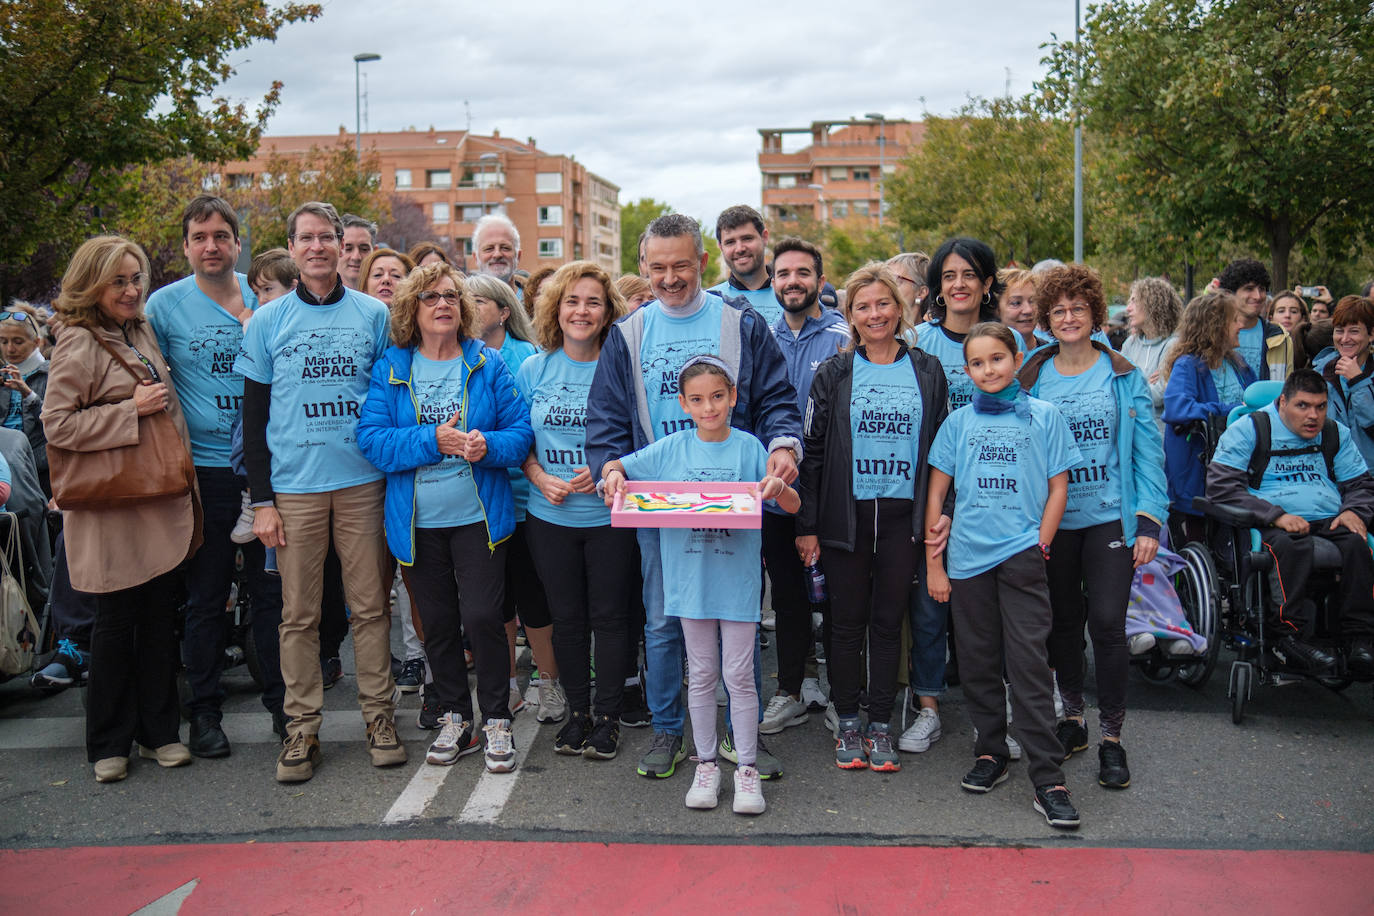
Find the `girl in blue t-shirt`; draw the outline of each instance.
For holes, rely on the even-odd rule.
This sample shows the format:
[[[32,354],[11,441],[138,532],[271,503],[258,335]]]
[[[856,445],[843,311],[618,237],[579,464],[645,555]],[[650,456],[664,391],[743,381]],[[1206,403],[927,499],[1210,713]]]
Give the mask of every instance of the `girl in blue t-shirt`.
[[[698,764],[685,804],[693,809],[716,807],[721,777],[717,764],[715,685],[722,674],[731,698],[738,765],[735,772],[733,811],[756,815],[765,809],[757,763],[758,696],[753,679],[753,659],[759,613],[761,532],[757,530],[662,528],[660,548],[664,572],[665,614],[680,618],[688,660],[690,712]],[[759,493],[764,500],[774,499],[785,512],[795,513],[801,505],[797,493],[780,478],[766,474],[767,453],[755,436],[730,427],[730,414],[736,402],[735,380],[727,364],[716,356],[702,355],[689,358],[679,374],[679,404],[696,426],[658,440],[608,466],[604,478],[607,505],[613,504],[615,492],[624,491],[626,478],[673,481],[759,481]]]
[[[1051,676],[1046,647],[1052,620],[1045,565],[1066,504],[1068,470],[1080,462],[1066,422],[1054,405],[1025,395],[1015,377],[1023,361],[1011,329],[990,321],[972,327],[964,343],[967,373],[977,388],[969,405],[952,412],[937,434],[929,459],[931,467],[925,518],[928,530],[937,527],[951,485],[956,489],[955,509],[947,543],[926,539],[927,587],[932,598],[951,601],[964,693],[977,735],[975,764],[960,784],[967,791],[984,794],[1008,777],[1003,664],[1012,687],[1013,717],[1035,791],[1035,807],[1053,827],[1076,828],[1079,823],[1059,766],[1063,753],[1055,734]]]

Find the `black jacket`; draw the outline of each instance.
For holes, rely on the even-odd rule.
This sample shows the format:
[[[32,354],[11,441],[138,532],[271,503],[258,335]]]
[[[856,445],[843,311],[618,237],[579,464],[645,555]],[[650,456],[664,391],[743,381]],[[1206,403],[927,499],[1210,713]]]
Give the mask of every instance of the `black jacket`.
[[[797,535],[817,535],[822,545],[853,551],[856,539],[856,517],[852,476],[853,458],[850,408],[855,351],[843,351],[825,361],[817,371],[810,392],[803,421],[804,444],[799,483],[801,505],[796,524]],[[929,471],[927,457],[936,432],[948,414],[948,386],[940,361],[927,353],[900,345],[912,364],[922,399],[922,420],[918,438],[920,459],[913,487],[913,531],[917,545],[924,544],[923,530]]]

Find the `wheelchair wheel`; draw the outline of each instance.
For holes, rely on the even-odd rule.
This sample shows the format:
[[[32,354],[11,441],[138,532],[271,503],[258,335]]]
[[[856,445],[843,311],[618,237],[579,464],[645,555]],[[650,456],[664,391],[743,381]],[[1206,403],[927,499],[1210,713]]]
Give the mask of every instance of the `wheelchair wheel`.
[[[1195,631],[1208,642],[1205,654],[1193,661],[1178,665],[1177,670],[1178,680],[1191,687],[1200,688],[1207,683],[1215,667],[1219,653],[1219,603],[1217,589],[1217,574],[1209,551],[1201,543],[1189,542],[1178,552],[1188,565],[1175,576],[1175,588],[1180,597],[1186,617]]]
[[[264,686],[261,664],[257,649],[255,636],[251,626],[248,626],[244,634],[244,662],[256,686],[260,691]]]
[[[1144,658],[1139,665],[1139,669],[1142,675],[1148,682],[1158,685],[1166,684],[1174,678],[1176,670],[1176,666],[1164,662],[1153,653],[1149,656]]]
[[[1248,699],[1252,683],[1252,667],[1247,664],[1238,664],[1232,667],[1231,678],[1232,722],[1237,725],[1242,722],[1246,703]]]

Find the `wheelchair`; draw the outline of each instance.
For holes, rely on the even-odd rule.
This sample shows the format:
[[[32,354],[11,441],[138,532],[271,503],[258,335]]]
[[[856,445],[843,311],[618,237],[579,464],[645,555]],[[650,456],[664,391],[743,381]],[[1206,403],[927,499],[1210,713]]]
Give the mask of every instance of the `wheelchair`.
[[[1245,511],[1211,502],[1205,497],[1196,497],[1192,504],[1206,518],[1206,543],[1191,541],[1184,548],[1198,563],[1199,575],[1203,569],[1202,556],[1211,567],[1212,592],[1216,600],[1215,637],[1209,635],[1208,653],[1214,657],[1223,645],[1232,654],[1227,693],[1233,722],[1240,725],[1256,685],[1280,686],[1310,680],[1339,693],[1361,678],[1348,671],[1340,647],[1338,594],[1336,589],[1343,566],[1339,548],[1324,538],[1315,538],[1312,574],[1307,584],[1305,600],[1311,603],[1315,635],[1309,642],[1332,653],[1338,661],[1334,672],[1315,674],[1285,666],[1269,649],[1265,624],[1272,599],[1268,574],[1274,569],[1274,558],[1262,548],[1259,531],[1262,521]],[[1275,401],[1282,387],[1281,381],[1259,381],[1246,388],[1243,402],[1226,417],[1227,426],[1244,416]],[[1209,462],[1221,431],[1215,423],[1196,432],[1207,437],[1204,453]]]

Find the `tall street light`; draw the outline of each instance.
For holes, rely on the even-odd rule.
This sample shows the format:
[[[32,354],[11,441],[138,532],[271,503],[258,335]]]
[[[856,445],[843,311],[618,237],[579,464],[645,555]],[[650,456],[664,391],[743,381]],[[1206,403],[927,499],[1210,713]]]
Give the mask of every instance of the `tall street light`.
[[[1075,59],[1074,102],[1074,249],[1074,263],[1083,263],[1083,150],[1081,96],[1082,62],[1080,15],[1081,0],[1075,0],[1075,36],[1074,41]]]
[[[821,208],[821,220],[822,224],[828,224],[828,214],[826,206],[826,201],[824,195],[824,186],[820,184],[808,184],[807,188],[818,192],[818,198]]]
[[[883,222],[884,212],[885,176],[884,168],[885,156],[885,116],[881,113],[871,112],[864,115],[866,119],[876,121],[879,126],[879,200],[878,223],[881,228]]]
[[[376,53],[363,52],[354,55],[355,67],[355,133],[356,159],[361,162],[361,105],[360,82],[360,63],[379,61],[382,56]]]

